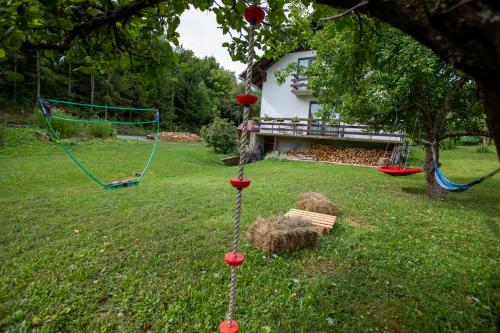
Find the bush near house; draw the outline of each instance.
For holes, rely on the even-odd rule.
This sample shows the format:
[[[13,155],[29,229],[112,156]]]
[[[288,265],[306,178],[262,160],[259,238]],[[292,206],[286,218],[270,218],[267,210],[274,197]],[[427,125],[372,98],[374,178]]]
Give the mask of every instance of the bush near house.
[[[266,160],[282,161],[286,161],[288,160],[288,156],[285,154],[284,154],[277,152],[270,152],[272,153],[268,153],[264,158]]]
[[[208,146],[213,148],[215,152],[220,153],[228,153],[234,150],[236,146],[237,135],[235,127],[227,120],[216,117],[212,123],[207,126],[203,126],[201,130],[201,136]]]

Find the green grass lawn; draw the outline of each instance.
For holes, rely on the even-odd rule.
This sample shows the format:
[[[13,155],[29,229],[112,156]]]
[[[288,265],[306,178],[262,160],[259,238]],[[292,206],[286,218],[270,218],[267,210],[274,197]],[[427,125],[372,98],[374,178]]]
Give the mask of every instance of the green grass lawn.
[[[423,175],[393,178],[368,168],[313,163],[264,161],[248,165],[246,173],[253,183],[244,193],[241,251],[246,254],[246,263],[239,268],[238,302],[235,317],[244,332],[358,332],[379,331],[402,332],[494,332],[500,307],[500,224],[500,175],[462,194],[450,194],[445,201],[434,202],[426,199]],[[236,168],[220,166],[217,156],[200,144],[162,143],[148,175],[139,187],[117,191],[105,191],[84,176],[55,144],[35,140],[30,129],[11,130],[6,147],[0,150],[0,332],[143,332],[151,325],[154,332],[216,332],[226,313],[229,270],[223,260],[224,253],[230,249],[234,210],[235,190],[227,183],[236,173]],[[334,230],[322,239],[318,249],[277,256],[263,255],[252,246],[245,234],[247,226],[257,217],[284,213],[292,207],[299,192],[321,191],[336,203],[341,212]],[[94,142],[73,144],[75,154],[107,181],[129,178],[142,167],[151,146],[148,142]],[[496,153],[478,154],[475,147],[442,152],[443,171],[454,181],[463,182],[491,171],[498,166]]]

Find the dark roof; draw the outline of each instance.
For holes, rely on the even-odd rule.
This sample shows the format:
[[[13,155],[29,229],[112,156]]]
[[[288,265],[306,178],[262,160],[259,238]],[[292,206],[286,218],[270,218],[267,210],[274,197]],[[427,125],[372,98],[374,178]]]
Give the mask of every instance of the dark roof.
[[[265,81],[266,77],[266,70],[273,65],[276,61],[277,60],[270,60],[263,58],[262,59],[254,63],[252,69],[252,78],[251,82],[252,84],[260,89],[262,89],[263,82]],[[246,70],[240,74],[239,78],[244,81],[246,80]]]

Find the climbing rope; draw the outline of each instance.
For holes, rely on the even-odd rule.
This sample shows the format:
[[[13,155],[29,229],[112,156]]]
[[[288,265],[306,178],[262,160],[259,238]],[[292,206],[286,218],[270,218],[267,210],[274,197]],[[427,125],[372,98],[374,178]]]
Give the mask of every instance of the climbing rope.
[[[255,54],[254,49],[256,25],[263,21],[265,14],[263,10],[254,3],[252,6],[246,8],[244,14],[245,18],[250,25],[248,31],[248,45],[247,64],[245,86],[245,94],[236,96],[237,101],[244,106],[243,111],[242,134],[240,144],[239,168],[237,177],[230,180],[231,185],[237,189],[234,226],[233,231],[233,242],[232,251],[225,254],[225,262],[231,267],[230,276],[230,281],[229,302],[227,314],[227,319],[222,322],[219,327],[221,333],[237,333],[239,328],[238,323],[233,319],[236,303],[237,277],[236,268],[244,262],[244,255],[238,252],[239,232],[241,217],[241,211],[242,195],[243,189],[250,185],[250,180],[244,177],[244,168],[246,159],[248,144],[248,133],[247,128],[250,109],[250,105],[257,103],[257,97],[251,94],[252,67]]]
[[[406,147],[407,149],[405,153],[406,153],[405,163],[404,164],[404,168],[408,167],[407,166],[410,155],[411,149],[411,144],[406,143]],[[412,133],[410,138],[413,140],[415,133],[418,122],[418,115],[415,120],[415,122]]]

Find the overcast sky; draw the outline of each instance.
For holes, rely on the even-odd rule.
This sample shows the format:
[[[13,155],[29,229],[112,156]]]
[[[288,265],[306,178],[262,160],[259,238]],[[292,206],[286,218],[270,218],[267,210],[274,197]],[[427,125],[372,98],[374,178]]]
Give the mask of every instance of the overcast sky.
[[[180,42],[184,48],[192,50],[196,56],[200,57],[209,56],[214,56],[223,67],[238,74],[245,70],[245,65],[240,62],[233,62],[226,48],[222,47],[222,43],[230,40],[230,37],[222,35],[222,30],[217,28],[217,24],[215,16],[212,12],[208,11],[203,12],[194,9],[190,9],[182,14],[180,25],[178,31],[180,35]]]

